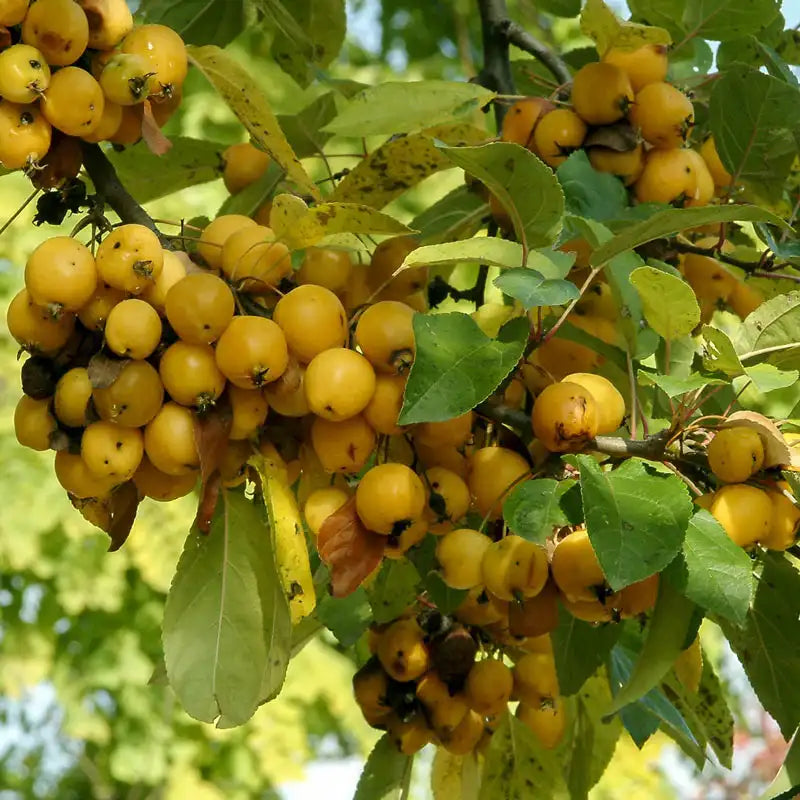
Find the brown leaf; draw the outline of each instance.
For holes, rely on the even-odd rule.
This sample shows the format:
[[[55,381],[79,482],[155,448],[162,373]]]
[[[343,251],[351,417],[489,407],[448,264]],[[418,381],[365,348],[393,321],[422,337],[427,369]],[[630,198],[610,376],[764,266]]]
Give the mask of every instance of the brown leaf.
[[[317,545],[320,556],[330,569],[332,596],[337,597],[344,597],[355,591],[374,570],[378,567],[382,560],[386,537],[368,530],[361,521],[356,511],[355,496],[337,511],[326,519],[319,531]]]
[[[227,449],[232,421],[232,415],[229,406],[220,406],[200,417],[196,415],[195,428],[195,443],[198,451],[200,464],[200,499],[195,523],[202,532],[207,533],[220,488],[219,467]]]
[[[144,113],[142,127],[142,136],[149,150],[154,154],[160,156],[165,155],[172,147],[171,141],[163,134],[154,117],[149,100],[145,100],[144,105]]]
[[[125,366],[129,363],[129,359],[121,359],[107,355],[101,352],[94,355],[90,360],[87,368],[88,376],[93,389],[104,389],[110,387],[117,379]]]
[[[141,498],[133,481],[128,481],[115,489],[111,496],[110,501],[111,520],[109,526],[106,530],[111,540],[109,551],[116,551],[124,544],[128,537],[134,523]]]
[[[4,26],[0,26],[0,51],[10,46],[13,40],[11,32],[8,28]]]
[[[601,146],[619,152],[626,152],[634,149],[639,144],[639,138],[633,126],[626,120],[611,125],[603,126],[595,129],[587,136],[584,142],[584,147]]]

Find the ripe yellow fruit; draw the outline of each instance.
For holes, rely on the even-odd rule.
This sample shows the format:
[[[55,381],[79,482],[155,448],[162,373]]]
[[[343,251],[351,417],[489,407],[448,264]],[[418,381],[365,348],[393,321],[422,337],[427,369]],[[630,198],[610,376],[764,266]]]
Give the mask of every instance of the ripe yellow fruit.
[[[376,379],[373,368],[367,359],[354,351],[343,348],[331,348],[320,353],[308,364],[304,380],[305,397],[312,412],[322,417],[335,421],[341,421],[361,412],[366,408],[375,391]]]
[[[164,252],[156,234],[146,226],[135,224],[125,224],[114,229],[100,244],[95,255],[98,272],[102,280],[108,285],[135,295],[139,295],[158,278],[163,268]]]
[[[73,0],[38,0],[31,4],[22,23],[22,41],[38,49],[51,67],[59,67],[73,64],[86,50],[89,40],[89,25],[87,17],[82,8]]]
[[[738,282],[735,276],[719,261],[711,257],[691,253],[684,255],[681,261],[681,269],[687,281],[694,290],[702,310],[707,310],[709,318],[712,312],[729,300],[737,286]]]
[[[179,476],[194,472],[200,467],[200,461],[196,438],[196,419],[194,413],[189,409],[173,402],[166,402],[144,429],[144,446],[146,454],[154,466],[161,471],[174,476]]]
[[[715,185],[720,188],[729,186],[733,182],[733,177],[723,165],[717,150],[713,136],[709,136],[702,144],[699,151],[701,156],[705,162]]]
[[[385,671],[394,679],[402,682],[414,680],[428,671],[430,664],[430,655],[424,640],[424,633],[414,619],[401,619],[392,623],[380,636],[377,647],[377,655]]]
[[[50,437],[57,429],[57,423],[50,410],[50,398],[36,400],[24,394],[18,402],[14,414],[14,429],[17,440],[21,445],[37,451],[44,451],[50,449]]]
[[[555,168],[565,161],[570,154],[582,146],[587,133],[586,123],[574,111],[564,108],[556,108],[541,117],[534,131],[534,139],[535,151],[548,165]]]
[[[508,108],[503,120],[501,135],[502,141],[516,143],[532,151],[534,130],[540,118],[546,113],[554,109],[554,104],[542,97],[529,97],[518,101]]]
[[[88,44],[89,48],[102,51],[110,50],[116,47],[133,28],[133,20],[132,15],[125,0],[77,0],[78,4],[82,7],[86,15],[89,27],[89,37]]]
[[[278,285],[291,271],[291,259],[287,246],[278,240],[271,228],[259,225],[241,226],[226,238],[222,250],[220,264],[223,272],[231,282],[242,290],[263,293]]]
[[[46,309],[34,303],[27,289],[22,289],[12,299],[7,310],[6,321],[9,332],[22,348],[45,355],[54,354],[66,344],[75,329],[75,318],[73,314],[65,313],[56,318]]]
[[[467,481],[476,509],[481,516],[491,519],[499,519],[502,515],[502,503],[507,495],[530,471],[530,466],[524,458],[514,451],[500,447],[486,447],[475,451],[470,457],[468,466],[469,470]]]
[[[637,93],[629,115],[632,124],[641,131],[641,135],[647,142],[655,147],[667,149],[680,147],[684,145],[694,124],[694,110],[691,100],[677,88],[663,81],[648,84]]]
[[[371,659],[359,669],[354,676],[352,681],[354,697],[368,724],[375,725],[386,719],[392,711],[388,698],[388,677],[376,659]]]
[[[185,253],[180,255],[172,251],[163,250],[163,267],[155,281],[150,283],[140,295],[140,298],[152,305],[161,316],[166,316],[166,297],[171,288],[187,275],[187,266],[184,260]]]
[[[314,535],[318,535],[321,528],[326,519],[342,507],[349,500],[350,495],[342,489],[335,487],[328,487],[311,491],[303,507],[303,516],[309,529]]]
[[[433,739],[433,731],[429,728],[423,714],[417,713],[404,722],[395,714],[389,715],[383,722],[387,735],[399,752],[406,756],[413,756]]]
[[[0,25],[8,27],[14,26],[20,24],[24,19],[27,14],[30,0],[3,0],[0,3]]]
[[[378,302],[369,307],[360,315],[355,332],[355,340],[364,355],[378,372],[390,374],[406,372],[410,367],[414,357],[415,345],[413,326],[414,310],[407,305],[397,301],[386,300]]]
[[[106,100],[121,106],[130,106],[144,102],[154,87],[152,72],[149,71],[149,63],[142,56],[124,53],[115,53],[105,64],[98,80]]]
[[[627,75],[634,91],[637,92],[648,84],[665,81],[668,67],[667,49],[664,45],[648,44],[634,50],[626,50],[611,48],[604,53],[602,61],[616,66],[622,69]]]
[[[232,234],[244,228],[256,227],[256,222],[249,217],[237,214],[230,214],[217,217],[205,227],[198,241],[198,253],[212,269],[222,269],[222,250],[225,243]]]
[[[109,348],[116,354],[123,357],[141,360],[150,356],[158,346],[162,335],[162,324],[157,312],[145,301],[135,298],[129,298],[115,305],[109,312],[105,327],[105,341]]]
[[[267,153],[255,147],[249,141],[229,146],[222,155],[224,165],[223,180],[226,188],[231,194],[235,194],[258,180],[266,172],[271,160]]]
[[[484,587],[477,585],[470,589],[462,602],[454,612],[455,617],[466,624],[484,627],[496,623],[503,623],[509,617],[510,609],[509,603],[500,600],[485,591]]]
[[[472,529],[458,529],[446,534],[439,539],[436,548],[436,555],[444,582],[453,589],[471,589],[482,584],[483,579],[481,563],[484,554],[492,543],[491,539],[484,534]]]
[[[34,47],[24,44],[16,44],[0,52],[0,96],[12,102],[21,104],[34,103],[48,87],[51,76],[49,67],[43,55]]]
[[[264,423],[268,414],[269,406],[262,390],[253,389],[244,389],[231,385],[227,389],[226,394],[231,406],[232,422],[229,436],[230,440],[242,440],[253,436]]]
[[[188,72],[188,60],[184,43],[179,34],[167,26],[156,24],[148,24],[135,27],[121,42],[121,52],[143,56],[147,61],[156,86],[154,93],[169,96],[180,90]]]
[[[431,670],[420,679],[416,687],[416,697],[425,708],[426,714],[429,722],[433,728],[439,735],[448,736],[457,728],[467,714],[469,709],[466,699],[462,693],[452,693],[446,683],[437,675],[435,671]]]
[[[176,341],[163,352],[159,364],[159,372],[164,388],[174,401],[187,406],[194,406],[205,411],[212,406],[221,395],[226,385],[225,377],[217,366],[214,349],[209,345]],[[256,388],[241,390],[257,392]]]
[[[54,462],[54,469],[56,477],[61,486],[71,495],[80,499],[96,498],[100,499],[106,497],[117,482],[113,477],[96,475],[89,468],[81,455],[69,453],[67,450],[57,451]]]
[[[290,364],[279,380],[266,385],[262,390],[271,408],[278,414],[288,417],[303,417],[310,413],[304,392],[305,367],[297,366]]]
[[[421,519],[426,503],[426,493],[422,482],[418,475],[407,466],[397,463],[388,463],[374,466],[363,475],[356,490],[356,510],[362,522],[368,529],[381,534],[398,536],[415,522]]]
[[[589,125],[607,125],[623,119],[634,99],[634,91],[626,72],[611,62],[590,62],[576,72],[573,78],[571,97],[574,110]]]
[[[781,491],[769,490],[768,495],[772,503],[773,514],[770,529],[766,536],[762,536],[759,542],[766,549],[782,551],[787,549],[794,544],[800,524],[800,510],[796,504]]]
[[[433,448],[452,447],[461,449],[472,440],[472,429],[475,419],[474,412],[470,411],[460,416],[439,422],[422,423],[417,425],[414,430],[414,438],[416,442]]]
[[[554,551],[551,564],[553,578],[561,592],[569,599],[575,601],[595,601],[604,593],[605,577],[585,528],[581,528],[571,533],[559,542]]]
[[[644,168],[645,162],[644,147],[638,143],[633,149],[625,151],[618,151],[607,147],[595,146],[588,149],[589,160],[593,168],[597,171],[614,175],[620,178],[626,186],[630,186],[638,180]]]
[[[721,429],[715,434],[707,448],[709,466],[716,477],[727,483],[743,483],[763,467],[765,454],[763,441],[757,431],[752,428],[744,426],[735,426]]]
[[[345,420],[333,421],[318,417],[314,419],[310,431],[311,444],[324,470],[331,473],[356,474],[365,466],[375,447],[376,441],[375,431],[360,413]]]
[[[67,371],[59,380],[56,386],[53,402],[53,408],[56,416],[60,422],[69,427],[84,427],[87,423],[87,413],[93,390],[87,369],[83,367],[76,367]]]
[[[102,88],[90,73],[78,67],[64,67],[53,74],[48,88],[42,96],[41,105],[42,112],[50,124],[67,135],[79,137],[91,134],[98,126],[102,119],[105,100]]]
[[[164,306],[166,316],[176,334],[184,341],[194,344],[209,344],[217,340],[226,329],[234,316],[235,304],[232,292],[224,281],[212,273],[204,272],[186,275],[175,283],[167,293]]]
[[[582,385],[577,383],[561,382],[546,387],[535,399],[532,414],[532,423],[534,434],[550,452],[565,452],[579,450],[598,433],[598,407],[593,395]]]
[[[107,421],[99,421],[91,424],[85,429],[81,441],[81,456],[89,469],[95,475],[112,479],[116,483],[121,483],[131,478],[140,464],[144,451],[143,437],[140,429],[123,427]]]
[[[394,273],[404,261],[406,256],[420,245],[414,237],[402,236],[388,239],[380,243],[373,252],[366,276],[370,288],[375,291],[386,283],[386,287],[379,299],[401,300],[428,285],[428,266],[422,266],[406,269],[393,278]]]
[[[115,381],[109,387],[93,390],[93,401],[100,417],[126,427],[142,427],[152,420],[162,407],[163,399],[163,387],[157,369],[145,361],[131,361],[124,366]]]
[[[655,606],[658,593],[660,580],[657,573],[642,580],[624,587],[620,592],[616,607],[622,618],[635,617],[648,612]]]
[[[56,316],[63,311],[77,311],[91,298],[96,289],[98,276],[94,258],[90,250],[78,241],[66,236],[57,236],[46,240],[36,247],[28,258],[25,269],[25,284],[31,297],[38,305],[46,307]]]
[[[470,709],[456,728],[449,732],[442,732],[439,736],[442,746],[446,750],[453,755],[464,756],[472,752],[478,746],[485,731],[485,727],[483,717]]]
[[[758,308],[764,302],[764,297],[759,290],[754,288],[744,281],[737,281],[736,284],[728,298],[728,302],[733,311],[743,319]]]
[[[160,502],[169,502],[188,495],[194,488],[197,482],[197,474],[193,472],[178,476],[167,474],[157,469],[145,454],[133,478],[134,482],[139,492],[140,496],[147,497]]]
[[[517,660],[513,669],[514,697],[522,702],[535,707],[545,698],[554,698],[559,695],[559,686],[553,654],[536,652],[526,654]]]
[[[704,160],[696,150],[686,149],[685,155],[693,165],[696,179],[696,184],[694,194],[686,200],[685,207],[696,207],[708,205],[714,196],[715,188],[712,176]]]
[[[403,402],[406,380],[406,376],[384,375],[377,375],[375,391],[363,413],[366,420],[378,433],[389,436],[400,434],[403,429],[397,423]]]
[[[554,696],[552,700],[540,701],[536,706],[521,702],[517,708],[516,715],[534,734],[545,749],[554,749],[562,741],[566,728],[566,713],[563,699],[559,696]]]
[[[334,292],[341,293],[345,288],[353,268],[352,261],[349,252],[323,248],[311,247],[306,250],[302,263],[295,276],[298,285],[312,284],[322,286]]]
[[[513,674],[511,670],[502,660],[487,658],[474,664],[468,673],[465,685],[465,692],[468,703],[473,710],[485,717],[496,716],[504,711],[513,691]]]
[[[723,527],[730,538],[737,544],[743,547],[751,545],[768,536],[773,525],[773,503],[768,493],[757,487],[744,484],[729,484],[716,491],[710,511]]]
[[[597,435],[603,435],[613,433],[620,427],[625,415],[625,400],[615,386],[605,377],[590,373],[573,373],[564,377],[564,382],[576,383],[590,392],[595,401],[597,410]]]
[[[647,155],[644,169],[634,186],[635,195],[639,203],[656,202],[681,206],[696,195],[698,186],[698,179],[695,160],[686,149],[652,149]]]
[[[514,602],[509,604],[508,617],[509,632],[514,636],[522,636],[531,638],[544,636],[557,628],[559,623],[558,606],[559,592],[554,580],[548,580],[540,593],[533,597],[526,598],[521,602]]]
[[[21,105],[5,100],[0,100],[0,130],[4,131],[0,139],[0,164],[10,170],[20,169],[43,158],[49,150],[52,139],[52,127],[37,105]]]
[[[246,315],[234,317],[216,343],[216,361],[220,371],[231,383],[244,389],[258,388],[278,380],[287,368],[289,361],[288,349],[283,333],[277,323],[263,317]]]
[[[500,599],[510,601],[535,596],[542,591],[549,575],[547,555],[543,548],[516,535],[508,535],[491,545],[483,555],[481,566],[483,582],[487,590]]]
[[[454,524],[463,518],[469,509],[470,501],[469,489],[465,481],[456,473],[444,467],[434,466],[425,471],[425,480],[430,491],[425,516],[429,524],[430,532],[440,536],[454,529]]]
[[[113,144],[125,146],[135,144],[142,138],[142,134],[144,115],[144,104],[138,104],[133,106],[117,106],[120,110],[120,121],[119,125],[112,135],[107,138]],[[96,136],[96,129],[92,134]]]
[[[276,305],[273,314],[273,319],[283,330],[290,353],[301,363],[307,364],[317,355],[327,349],[344,347],[348,337],[348,324],[346,311],[338,297],[331,291],[323,287],[312,285],[306,285],[295,288],[282,297]]]

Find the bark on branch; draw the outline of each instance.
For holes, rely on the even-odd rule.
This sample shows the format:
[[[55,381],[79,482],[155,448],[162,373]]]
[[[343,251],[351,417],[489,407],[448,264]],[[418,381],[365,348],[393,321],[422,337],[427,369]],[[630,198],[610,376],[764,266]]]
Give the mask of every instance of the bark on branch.
[[[477,81],[483,86],[500,94],[512,95],[516,93],[510,62],[508,38],[504,30],[505,24],[509,22],[506,0],[477,0],[480,14],[482,35],[483,65]],[[502,103],[495,103],[494,108],[498,132],[501,127],[506,108]]]
[[[508,42],[519,49],[532,55],[544,65],[561,85],[571,82],[571,74],[565,62],[552,50],[546,45],[526,31],[516,23],[507,19],[502,27]]]

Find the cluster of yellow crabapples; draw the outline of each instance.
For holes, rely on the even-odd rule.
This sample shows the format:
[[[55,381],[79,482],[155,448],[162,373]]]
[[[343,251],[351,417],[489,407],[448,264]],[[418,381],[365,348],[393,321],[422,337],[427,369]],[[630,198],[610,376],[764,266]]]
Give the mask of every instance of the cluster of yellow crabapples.
[[[188,66],[186,50],[181,37],[166,25],[150,24],[135,26],[126,0],[0,0],[0,163],[7,169],[25,169],[37,187],[48,189],[76,176],[81,166],[81,140],[92,143],[107,141],[120,145],[137,143],[149,124],[157,131],[178,107]]]
[[[686,146],[694,124],[694,105],[685,94],[666,80],[668,65],[666,46],[646,45],[633,51],[610,49],[596,62],[589,63],[577,71],[572,81],[571,106],[557,106],[545,98],[532,97],[519,101],[509,108],[503,123],[501,139],[523,145],[555,169],[573,152],[584,147],[595,170],[618,176],[632,191],[637,201],[674,204],[686,207],[708,205],[717,190],[730,187],[732,178],[720,161],[713,138],[706,138],[698,152]],[[508,219],[492,197],[492,204],[499,222],[504,223]]]

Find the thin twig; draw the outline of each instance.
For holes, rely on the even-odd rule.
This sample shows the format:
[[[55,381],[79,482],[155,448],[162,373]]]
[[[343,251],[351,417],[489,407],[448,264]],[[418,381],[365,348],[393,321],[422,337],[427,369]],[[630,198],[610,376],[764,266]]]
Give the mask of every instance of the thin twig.
[[[792,274],[780,272],[774,272],[763,270],[756,270],[751,273],[753,277],[765,278],[779,280],[786,280],[798,283],[800,283],[800,274]]]
[[[515,22],[507,20],[504,25],[504,33],[509,43],[533,56],[543,64],[558,81],[562,85],[569,83],[572,78],[570,71],[565,62],[552,50],[542,42],[530,34]]]

